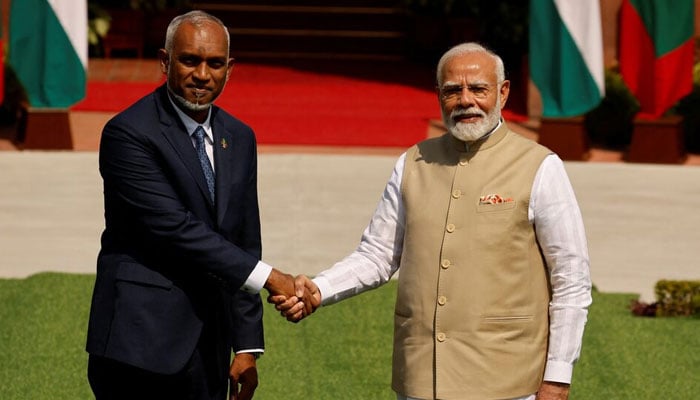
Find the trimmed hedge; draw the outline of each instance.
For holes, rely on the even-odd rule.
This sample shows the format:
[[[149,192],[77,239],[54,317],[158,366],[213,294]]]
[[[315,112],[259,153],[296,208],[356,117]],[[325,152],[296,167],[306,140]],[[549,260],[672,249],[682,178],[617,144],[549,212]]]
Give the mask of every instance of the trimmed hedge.
[[[655,289],[655,293],[657,301],[656,316],[688,316],[696,314],[700,314],[700,281],[684,281],[662,280],[657,282]]]

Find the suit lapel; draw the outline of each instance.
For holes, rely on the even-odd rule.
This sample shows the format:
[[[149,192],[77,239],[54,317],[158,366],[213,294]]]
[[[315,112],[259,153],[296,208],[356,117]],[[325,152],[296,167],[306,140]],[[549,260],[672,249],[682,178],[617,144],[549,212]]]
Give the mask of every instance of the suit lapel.
[[[212,126],[214,141],[213,145],[216,174],[216,202],[217,224],[221,224],[226,211],[230,196],[232,163],[234,149],[231,147],[233,143],[233,139],[230,132],[228,131],[220,118],[216,118],[217,114],[216,108],[212,113]]]
[[[209,209],[214,212],[213,206],[209,200],[209,192],[205,177],[191,139],[179,120],[178,116],[167,98],[167,93],[163,85],[159,90],[162,89],[161,94],[158,98],[160,109],[164,111],[161,117],[162,134],[175,150],[191,174],[207,204]]]

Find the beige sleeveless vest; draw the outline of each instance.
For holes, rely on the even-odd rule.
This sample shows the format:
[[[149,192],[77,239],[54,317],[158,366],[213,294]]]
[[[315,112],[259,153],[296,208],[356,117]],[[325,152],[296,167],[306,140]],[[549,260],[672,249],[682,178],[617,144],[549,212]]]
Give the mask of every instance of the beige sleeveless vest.
[[[547,350],[549,288],[546,267],[536,242],[534,228],[528,221],[528,203],[535,174],[549,150],[508,130],[504,123],[496,132],[467,151],[465,144],[448,134],[419,143],[407,152],[401,188],[406,212],[406,225],[396,304],[392,388],[402,394],[423,399],[495,399],[512,398],[536,392],[542,379]]]

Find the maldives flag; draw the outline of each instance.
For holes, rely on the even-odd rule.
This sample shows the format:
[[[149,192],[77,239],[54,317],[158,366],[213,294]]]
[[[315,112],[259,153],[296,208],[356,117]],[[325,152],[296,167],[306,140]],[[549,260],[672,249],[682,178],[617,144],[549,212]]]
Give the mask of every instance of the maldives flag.
[[[594,108],[599,104],[605,94],[604,77],[602,30],[599,0],[530,0],[529,60],[531,77],[540,92],[543,104],[543,116],[552,117],[565,117],[581,115]]]
[[[86,90],[86,76],[88,52],[87,31],[87,0],[22,0],[11,2],[10,15],[8,61],[14,69],[19,80],[25,89],[32,107],[53,108],[67,108],[83,98]]]
[[[623,0],[621,11],[619,57],[620,72],[627,86],[639,101],[641,108],[639,118],[656,118],[660,116],[683,97],[692,91],[692,76],[694,49],[693,35],[694,31],[694,0]]]

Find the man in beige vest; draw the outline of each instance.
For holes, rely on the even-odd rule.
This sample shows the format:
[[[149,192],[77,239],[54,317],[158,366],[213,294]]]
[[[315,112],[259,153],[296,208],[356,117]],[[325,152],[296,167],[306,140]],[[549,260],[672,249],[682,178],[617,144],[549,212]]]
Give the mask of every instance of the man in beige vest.
[[[497,55],[477,44],[467,43],[448,50],[438,63],[437,78],[442,115],[449,133],[417,144],[400,157],[381,199],[356,251],[312,280],[300,275],[296,284],[313,290],[316,303],[328,305],[386,283],[400,269],[395,315],[392,386],[399,400],[430,399],[495,399],[540,400],[567,399],[574,363],[578,359],[591,295],[587,245],[580,211],[561,159],[547,149],[510,131],[500,115],[509,93],[509,81],[505,80],[503,62]],[[270,298],[289,320],[298,320],[305,315],[295,298],[277,297]]]

